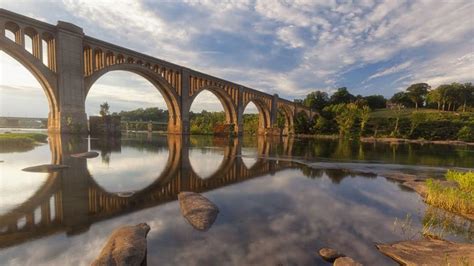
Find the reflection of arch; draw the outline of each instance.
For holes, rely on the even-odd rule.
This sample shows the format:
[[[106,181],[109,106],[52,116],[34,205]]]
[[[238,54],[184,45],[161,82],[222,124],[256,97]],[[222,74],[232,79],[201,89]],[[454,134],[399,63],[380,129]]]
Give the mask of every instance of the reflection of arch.
[[[226,123],[229,124],[237,124],[237,118],[236,107],[230,95],[224,90],[223,89],[216,86],[205,86],[201,88],[200,88],[199,92],[193,94],[190,98],[190,103],[188,107],[189,111],[195,99],[202,91],[206,90],[209,91],[215,95],[218,98],[222,105],[226,116]]]
[[[58,101],[56,97],[57,85],[57,78],[52,71],[37,58],[22,47],[20,43],[12,41],[4,36],[0,36],[0,47],[4,52],[16,60],[33,74],[33,75],[40,84],[47,97],[49,105],[49,123],[50,123],[56,120],[55,118],[58,113]],[[12,23],[8,23],[5,25],[12,29],[16,24]],[[21,37],[17,37],[17,41],[21,41]],[[17,32],[21,31],[18,28]]]
[[[196,173],[191,164],[190,165],[189,169],[190,169],[192,175],[201,179],[209,179],[220,178],[224,176],[226,172],[230,171],[229,170],[232,166],[236,157],[237,153],[237,142],[235,142],[230,146],[226,146],[224,149],[224,154],[221,162],[218,167],[216,171],[209,176],[204,178],[205,177],[201,177]],[[189,156],[187,160],[189,161]]]
[[[150,69],[140,65],[136,64],[116,64],[101,69],[95,72],[89,76],[85,78],[85,87],[86,95],[85,100],[87,97],[87,95],[92,85],[102,76],[107,73],[111,71],[126,71],[134,73],[140,75],[154,85],[156,89],[160,92],[164,99],[168,108],[169,116],[168,128],[177,126],[178,118],[181,117],[179,96],[176,93],[172,86],[165,80]]]
[[[38,202],[46,202],[49,204],[50,197],[53,195],[60,189],[60,182],[57,173],[51,173],[46,180],[38,189],[35,193],[24,202],[20,205],[11,210],[3,215],[0,216],[0,228],[11,223],[15,222],[27,214],[33,213],[38,206]]]

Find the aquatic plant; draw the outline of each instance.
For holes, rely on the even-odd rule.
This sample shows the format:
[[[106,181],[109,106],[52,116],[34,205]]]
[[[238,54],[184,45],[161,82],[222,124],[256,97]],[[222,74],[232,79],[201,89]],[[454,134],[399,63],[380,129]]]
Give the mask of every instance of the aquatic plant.
[[[446,175],[446,179],[454,183],[451,185],[446,185],[436,180],[430,179],[426,180],[427,190],[426,202],[434,206],[439,207],[452,212],[464,214],[470,214],[474,213],[474,172],[462,172],[454,171],[449,170]]]

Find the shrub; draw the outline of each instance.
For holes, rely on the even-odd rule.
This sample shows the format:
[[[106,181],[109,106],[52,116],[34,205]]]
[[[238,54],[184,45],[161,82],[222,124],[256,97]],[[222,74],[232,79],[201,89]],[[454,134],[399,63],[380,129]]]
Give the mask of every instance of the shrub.
[[[454,181],[457,186],[444,186],[438,181],[431,179],[426,180],[427,190],[426,202],[430,204],[447,210],[453,212],[470,214],[474,213],[474,172],[465,172],[465,173],[454,171],[448,171],[446,175],[447,180]]]
[[[474,141],[474,127],[472,126],[463,126],[458,132],[457,136],[459,140],[466,141]]]

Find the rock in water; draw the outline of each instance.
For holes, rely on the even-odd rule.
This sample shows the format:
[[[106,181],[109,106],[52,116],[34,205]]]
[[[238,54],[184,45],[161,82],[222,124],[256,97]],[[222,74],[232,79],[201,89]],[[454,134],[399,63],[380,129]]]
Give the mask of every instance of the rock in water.
[[[191,192],[182,192],[178,194],[178,198],[182,214],[193,227],[198,230],[203,231],[207,230],[211,227],[215,220],[219,211],[216,205],[203,196],[197,193]]]
[[[349,257],[339,257],[334,261],[333,266],[362,266],[362,264],[357,262],[351,258]]]
[[[474,262],[474,244],[462,243],[458,243],[437,239],[422,239],[424,240],[404,241],[387,244],[378,244],[376,245],[380,252],[391,258],[399,263],[403,265],[467,265],[466,262]]]
[[[341,253],[340,253],[336,250],[329,248],[323,248],[319,250],[319,255],[324,259],[331,262],[340,257],[345,256]]]
[[[99,154],[98,152],[85,152],[83,153],[72,154],[69,156],[73,157],[78,158],[94,158],[100,155]]]
[[[29,167],[22,169],[22,171],[31,172],[52,172],[60,170],[67,168],[69,168],[69,166],[65,165],[44,164],[42,165],[40,165]]]
[[[114,231],[103,248],[100,254],[91,265],[95,266],[102,265],[142,265],[146,265],[146,258],[147,244],[146,237],[151,228],[145,223],[141,223],[134,226],[125,226]]]

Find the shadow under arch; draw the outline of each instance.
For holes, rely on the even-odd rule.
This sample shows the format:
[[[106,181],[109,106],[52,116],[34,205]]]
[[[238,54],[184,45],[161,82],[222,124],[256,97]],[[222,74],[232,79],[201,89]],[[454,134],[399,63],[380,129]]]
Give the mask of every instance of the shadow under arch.
[[[57,94],[57,76],[39,60],[25,49],[18,44],[9,39],[4,35],[0,35],[0,51],[4,52],[9,56],[13,58],[29,71],[41,85],[48,101],[49,106],[49,115],[48,124],[52,123],[55,119],[59,111],[58,100],[56,96]]]
[[[294,116],[292,111],[289,106],[283,105],[279,108],[285,119],[285,127],[283,133],[283,135],[287,135],[293,133],[292,131],[294,130]]]
[[[237,109],[230,95],[223,89],[219,87],[211,85],[206,85],[208,86],[203,86],[199,91],[195,93],[190,97],[189,106],[187,106],[188,111],[190,111],[192,105],[196,97],[202,92],[206,90],[210,92],[216,96],[218,98],[222,105],[225,113],[226,119],[226,123],[228,124],[232,124],[236,125],[237,123],[237,113],[236,109]]]
[[[271,123],[271,113],[270,109],[266,106],[264,102],[259,99],[252,99],[245,103],[243,107],[242,112],[245,112],[245,110],[250,102],[252,102],[257,108],[259,116],[259,121],[258,130],[259,134],[263,134],[265,129],[270,127]]]
[[[177,94],[174,88],[162,77],[147,67],[137,64],[118,64],[114,65],[111,65],[96,71],[85,79],[85,90],[86,94],[83,100],[86,100],[89,92],[93,84],[101,77],[107,73],[113,71],[124,71],[136,74],[146,79],[160,92],[164,99],[167,106],[169,115],[168,128],[168,132],[175,132],[176,128],[180,126],[179,123],[181,119],[180,104],[179,96]]]

